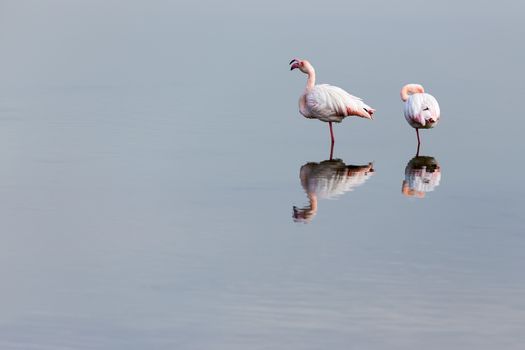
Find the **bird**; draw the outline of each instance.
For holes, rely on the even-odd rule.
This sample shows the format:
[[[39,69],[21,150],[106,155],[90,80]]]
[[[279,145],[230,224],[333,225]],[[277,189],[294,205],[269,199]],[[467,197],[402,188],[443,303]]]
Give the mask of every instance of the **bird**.
[[[420,140],[419,129],[429,129],[436,126],[440,117],[440,108],[436,99],[430,94],[426,93],[422,85],[418,84],[405,84],[401,90],[401,98],[404,103],[404,115],[409,125],[416,129],[416,133],[418,142],[418,154],[419,152]]]
[[[293,221],[300,222],[306,223],[310,222],[317,213],[318,207],[318,199],[334,199],[364,184],[374,173],[373,162],[363,165],[346,165],[342,159],[332,159],[319,162],[308,162],[301,167],[299,177],[303,188],[307,195],[310,204],[302,208],[293,206]]]
[[[291,66],[290,70],[298,69],[303,73],[308,75],[308,77],[305,89],[299,100],[299,111],[305,117],[311,119],[316,119],[329,123],[332,146],[335,140],[332,127],[333,122],[340,123],[345,117],[356,116],[368,119],[373,119],[374,109],[363,102],[361,98],[352,95],[338,87],[326,84],[315,85],[315,81],[316,77],[314,68],[309,61],[295,58],[289,62]]]

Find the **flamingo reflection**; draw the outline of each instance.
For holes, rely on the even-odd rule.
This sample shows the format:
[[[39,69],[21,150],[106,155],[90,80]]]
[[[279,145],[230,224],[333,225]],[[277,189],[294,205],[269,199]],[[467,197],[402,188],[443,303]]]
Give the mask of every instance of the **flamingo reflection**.
[[[435,158],[430,156],[421,156],[417,155],[409,161],[405,169],[405,178],[402,184],[402,194],[408,197],[424,198],[427,192],[431,192],[440,184],[441,176],[441,168]]]
[[[293,218],[295,222],[310,222],[317,213],[318,207],[318,199],[333,199],[364,184],[374,171],[372,162],[365,165],[346,165],[341,159],[330,159],[318,163],[314,162],[307,163],[301,167],[300,172],[301,185],[306,193],[310,204],[302,208],[293,207]]]

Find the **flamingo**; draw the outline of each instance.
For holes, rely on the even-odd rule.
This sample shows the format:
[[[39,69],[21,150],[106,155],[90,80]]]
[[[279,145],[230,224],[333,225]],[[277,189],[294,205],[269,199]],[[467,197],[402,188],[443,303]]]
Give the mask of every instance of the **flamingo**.
[[[351,116],[356,116],[369,119],[373,119],[373,115],[375,110],[363,102],[361,98],[355,97],[339,87],[333,86],[327,84],[315,85],[315,70],[308,60],[294,59],[290,63],[291,67],[290,70],[298,69],[302,72],[308,75],[305,91],[304,91],[299,100],[299,111],[305,117],[311,119],[318,119],[324,122],[328,122],[330,131],[332,146],[335,142],[332,126],[333,121],[339,123],[346,117]]]
[[[419,133],[419,128],[427,129],[432,128],[437,125],[440,117],[440,110],[438,102],[432,95],[425,93],[423,86],[418,84],[406,84],[401,90],[401,99],[405,102],[404,109],[404,114],[407,121],[412,127],[416,129],[416,133],[418,142],[418,149],[417,153],[419,153],[420,140]]]

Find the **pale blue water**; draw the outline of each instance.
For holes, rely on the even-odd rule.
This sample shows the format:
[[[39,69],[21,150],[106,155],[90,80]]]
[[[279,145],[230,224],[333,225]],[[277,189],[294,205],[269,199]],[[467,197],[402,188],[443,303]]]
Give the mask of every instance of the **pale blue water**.
[[[525,240],[522,130],[525,124],[521,115],[523,38],[520,4],[497,3],[486,7],[443,3],[409,7],[376,2],[356,7],[345,2],[301,7],[296,3],[245,6],[239,3],[190,5],[163,2],[50,2],[0,3],[0,242],[0,349],[522,349],[525,320]],[[310,203],[299,175],[302,166],[327,161],[330,153],[328,125],[299,116],[296,103],[306,78],[286,65],[294,57],[308,58],[316,68],[319,82],[335,84],[363,98],[377,110],[375,121],[350,119],[335,127],[335,156],[347,166],[374,164],[366,179],[331,199],[318,198],[318,209],[308,222],[293,220],[293,207],[303,208]],[[404,120],[398,89],[406,82],[419,82],[441,102],[442,120],[434,130],[422,131],[421,155],[433,157],[440,169],[440,182],[421,198],[408,198],[401,193],[406,166],[416,153],[416,135]],[[420,28],[400,39],[409,22]]]

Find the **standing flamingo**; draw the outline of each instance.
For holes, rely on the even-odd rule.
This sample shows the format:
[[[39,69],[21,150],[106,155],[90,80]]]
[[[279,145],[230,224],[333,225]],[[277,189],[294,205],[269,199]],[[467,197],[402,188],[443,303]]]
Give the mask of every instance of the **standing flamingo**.
[[[438,102],[432,95],[425,93],[422,85],[416,84],[406,84],[401,90],[401,99],[405,102],[404,109],[404,114],[407,121],[416,131],[418,142],[418,146],[417,153],[419,153],[420,140],[419,133],[419,128],[427,129],[432,128],[438,123],[440,116],[440,110]]]
[[[307,60],[294,59],[290,62],[292,71],[297,68],[302,72],[308,75],[305,91],[300,97],[299,102],[299,110],[302,115],[307,118],[320,120],[329,123],[332,146],[335,140],[333,135],[332,122],[341,122],[345,117],[352,116],[357,116],[369,119],[373,119],[374,109],[367,105],[359,98],[352,95],[340,88],[326,84],[315,85],[315,71],[313,67]]]

